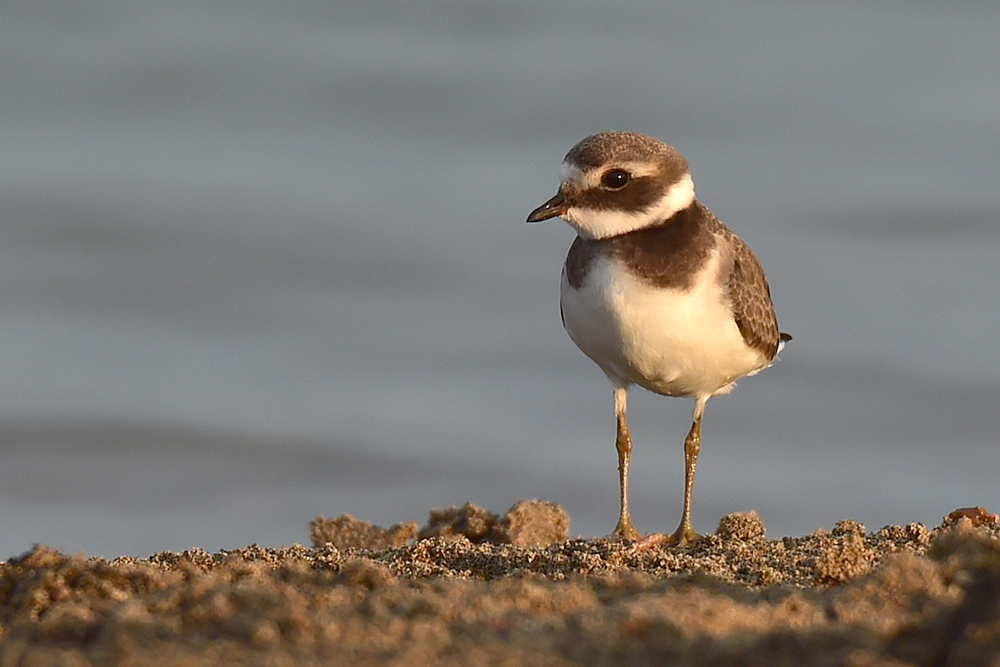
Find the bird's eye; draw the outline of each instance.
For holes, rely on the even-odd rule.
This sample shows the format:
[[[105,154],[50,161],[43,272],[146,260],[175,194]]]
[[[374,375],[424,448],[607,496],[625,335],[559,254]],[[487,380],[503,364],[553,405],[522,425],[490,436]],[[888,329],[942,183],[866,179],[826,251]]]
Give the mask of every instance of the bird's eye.
[[[629,182],[630,176],[628,172],[619,169],[615,169],[604,174],[601,180],[602,184],[606,187],[613,190],[621,189]]]

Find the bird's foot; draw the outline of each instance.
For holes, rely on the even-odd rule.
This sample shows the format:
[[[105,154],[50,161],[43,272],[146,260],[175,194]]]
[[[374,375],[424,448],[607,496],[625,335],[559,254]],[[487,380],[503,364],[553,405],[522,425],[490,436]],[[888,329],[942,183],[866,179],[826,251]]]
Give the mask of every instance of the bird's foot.
[[[635,542],[632,546],[633,549],[638,551],[650,549],[663,546],[689,546],[702,537],[689,526],[680,526],[674,534],[669,535],[658,533],[651,534]]]
[[[666,543],[671,545],[682,546],[688,546],[692,544],[702,537],[696,533],[688,522],[683,522],[674,533],[667,537]]]
[[[619,518],[619,521],[616,527],[612,533],[612,535],[634,542],[642,539],[642,535],[635,529],[631,521],[628,517]]]

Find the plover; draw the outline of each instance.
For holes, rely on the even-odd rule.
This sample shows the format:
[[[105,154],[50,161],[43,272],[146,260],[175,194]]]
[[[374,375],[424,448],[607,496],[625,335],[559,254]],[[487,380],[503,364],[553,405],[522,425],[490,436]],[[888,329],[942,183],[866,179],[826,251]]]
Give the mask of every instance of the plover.
[[[620,515],[614,534],[633,540],[641,538],[629,517],[628,484],[632,441],[625,417],[628,387],[636,384],[660,395],[694,397],[693,422],[685,441],[685,485],[682,518],[676,533],[661,538],[672,543],[689,544],[698,538],[690,522],[692,491],[701,438],[701,421],[708,398],[730,392],[737,380],[768,367],[790,336],[779,331],[764,271],[749,247],[697,200],[687,162],[674,148],[654,138],[636,133],[609,131],[585,138],[568,152],[563,162],[559,192],[527,217],[529,223],[561,216],[577,231],[562,272],[560,309],[563,324],[573,342],[602,369],[614,386],[620,490]]]

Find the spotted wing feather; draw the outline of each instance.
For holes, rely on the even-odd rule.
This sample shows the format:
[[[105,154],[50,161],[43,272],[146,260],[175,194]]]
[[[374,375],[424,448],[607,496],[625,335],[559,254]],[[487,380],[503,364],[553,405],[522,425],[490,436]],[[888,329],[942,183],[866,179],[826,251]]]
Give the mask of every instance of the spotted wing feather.
[[[728,286],[736,323],[745,342],[750,346],[762,352],[769,361],[777,354],[780,340],[791,339],[785,334],[780,334],[765,274],[760,264],[748,246],[739,238],[729,232],[733,256],[732,268],[729,275]]]

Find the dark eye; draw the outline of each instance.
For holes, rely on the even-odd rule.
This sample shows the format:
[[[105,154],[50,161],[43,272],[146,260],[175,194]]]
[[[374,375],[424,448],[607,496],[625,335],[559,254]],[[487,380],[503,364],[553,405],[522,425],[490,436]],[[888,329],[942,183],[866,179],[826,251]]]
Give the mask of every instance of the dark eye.
[[[629,182],[630,176],[628,172],[619,169],[615,169],[604,174],[601,180],[602,184],[606,187],[613,190],[621,189]]]

